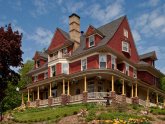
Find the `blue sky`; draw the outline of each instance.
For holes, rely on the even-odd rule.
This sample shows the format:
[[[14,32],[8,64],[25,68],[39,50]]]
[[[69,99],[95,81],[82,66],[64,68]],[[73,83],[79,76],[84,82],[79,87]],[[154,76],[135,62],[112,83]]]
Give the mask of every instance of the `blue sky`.
[[[9,23],[11,23],[14,30],[18,30],[23,33],[22,48],[24,52],[23,56],[24,62],[27,60],[32,58],[36,50],[42,50],[43,48],[47,48],[55,31],[57,27],[59,27],[68,32],[68,16],[75,12],[81,17],[81,30],[85,31],[90,23],[96,27],[109,22],[123,15],[127,15],[129,22],[139,54],[155,50],[157,53],[158,59],[156,63],[156,67],[165,73],[165,4],[164,0],[139,0],[137,1],[131,0],[80,0],[82,1],[76,0],[0,0],[0,26],[3,26]]]

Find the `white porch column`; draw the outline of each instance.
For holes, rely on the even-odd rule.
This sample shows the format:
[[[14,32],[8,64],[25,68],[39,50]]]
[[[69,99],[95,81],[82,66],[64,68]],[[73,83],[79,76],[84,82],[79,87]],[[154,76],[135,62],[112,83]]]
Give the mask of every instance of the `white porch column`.
[[[112,85],[111,83],[112,87],[111,91],[114,92],[114,76],[112,74],[112,80],[111,81]]]
[[[65,80],[63,78],[63,96],[65,93]]]

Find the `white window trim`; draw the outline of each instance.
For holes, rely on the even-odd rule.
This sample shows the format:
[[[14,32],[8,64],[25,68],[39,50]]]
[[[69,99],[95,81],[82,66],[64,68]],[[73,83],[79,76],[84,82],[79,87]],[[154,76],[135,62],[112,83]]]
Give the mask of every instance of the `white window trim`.
[[[133,78],[137,78],[137,69],[133,68]],[[135,72],[136,72],[136,73],[135,74]],[[135,75],[135,76],[134,77],[134,75]]]
[[[44,72],[44,79],[47,79],[48,77],[48,73],[49,72]],[[47,77],[46,78],[46,73],[47,73]]]
[[[53,77],[52,70],[52,66],[55,66],[55,71],[56,69],[56,64],[49,67],[51,68],[50,71],[50,77]]]
[[[84,70],[87,70],[87,58],[83,58],[82,60],[81,58],[81,71],[84,71],[82,67],[82,61],[85,60],[86,60],[86,69]]]
[[[107,54],[99,54],[99,69],[100,67],[100,56],[104,55],[106,60],[106,67],[104,68],[107,68]]]
[[[69,63],[62,63],[62,73],[65,74],[69,74]],[[67,73],[64,73],[63,66],[63,64],[67,64]]]
[[[129,49],[129,43],[125,41],[122,41],[122,51],[130,53],[129,52],[130,47]],[[123,49],[123,47],[126,42],[127,46],[127,51]]]
[[[124,36],[127,38],[128,38],[128,30],[124,28],[123,31]]]
[[[94,35],[90,35],[88,38],[88,46],[91,47],[95,46],[95,36]],[[94,41],[92,42],[94,42],[92,46],[90,46],[90,37],[93,37]]]

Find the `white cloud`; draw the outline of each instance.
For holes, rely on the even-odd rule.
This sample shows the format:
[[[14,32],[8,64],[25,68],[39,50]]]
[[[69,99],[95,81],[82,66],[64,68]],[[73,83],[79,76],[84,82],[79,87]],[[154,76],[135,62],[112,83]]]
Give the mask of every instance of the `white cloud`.
[[[139,32],[137,30],[133,30],[132,33],[133,33],[134,41],[137,42],[141,40],[141,36]]]
[[[102,24],[107,22],[123,14],[124,8],[123,6],[124,2],[123,0],[118,0],[114,1],[113,3],[111,3],[104,8],[102,8],[100,4],[94,4],[88,7],[89,9],[86,10],[86,14],[91,16],[92,18],[97,20],[102,23]]]
[[[32,40],[39,44],[43,46],[48,46],[49,45],[51,40],[53,36],[53,34],[50,30],[42,28],[43,27],[39,27],[34,31],[36,32],[32,32],[34,33],[28,35],[28,39],[31,40]]]
[[[147,2],[143,2],[143,3],[138,6],[140,7],[154,7],[158,5],[160,0],[148,0]]]

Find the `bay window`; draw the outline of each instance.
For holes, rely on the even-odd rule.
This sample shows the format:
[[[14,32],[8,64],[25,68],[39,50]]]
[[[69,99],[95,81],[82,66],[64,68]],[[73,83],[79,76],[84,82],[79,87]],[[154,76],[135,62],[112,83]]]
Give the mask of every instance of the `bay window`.
[[[99,62],[100,68],[106,68],[106,65],[107,59],[106,55],[100,55],[99,58]]]
[[[81,70],[83,71],[87,69],[87,59],[83,59],[82,61],[81,59]]]
[[[69,64],[67,63],[62,63],[62,73],[67,74],[69,73]]]

